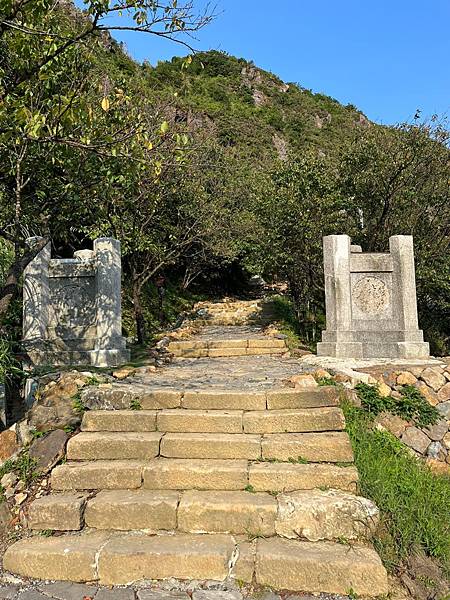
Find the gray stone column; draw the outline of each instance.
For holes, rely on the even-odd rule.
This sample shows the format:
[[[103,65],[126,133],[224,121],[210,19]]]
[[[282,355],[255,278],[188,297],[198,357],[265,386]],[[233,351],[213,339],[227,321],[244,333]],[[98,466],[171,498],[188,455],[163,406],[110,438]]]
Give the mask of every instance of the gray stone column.
[[[398,312],[399,326],[400,330],[412,330],[416,331],[418,328],[418,317],[416,295],[413,236],[398,235],[390,237],[390,252],[394,265],[394,273],[397,279],[394,283],[393,290],[396,296],[394,304]]]
[[[331,235],[323,237],[324,261],[327,331],[347,331],[351,329],[351,311],[350,307],[351,297],[351,290],[349,273],[350,271],[350,249],[351,241],[349,236],[345,235]]]
[[[49,242],[26,268],[24,272],[23,297],[23,342],[34,343],[43,342],[47,337],[47,330],[49,315],[50,301],[50,297],[48,275],[49,264],[51,256],[51,247]],[[35,237],[27,239],[27,244],[31,247],[37,242],[44,238]]]
[[[121,307],[121,261],[120,242],[112,238],[99,238],[94,241],[94,253],[97,263],[96,287],[97,297],[97,337],[96,348],[100,350],[124,348],[125,344],[121,334],[122,330]]]

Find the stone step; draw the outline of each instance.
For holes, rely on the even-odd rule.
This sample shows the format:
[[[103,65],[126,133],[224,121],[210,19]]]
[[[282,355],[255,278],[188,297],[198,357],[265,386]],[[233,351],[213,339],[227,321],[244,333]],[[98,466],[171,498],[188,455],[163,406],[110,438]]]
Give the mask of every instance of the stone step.
[[[378,522],[378,510],[371,501],[339,490],[305,490],[275,495],[245,491],[198,491],[144,490],[106,490],[89,499],[83,494],[60,494],[38,499],[31,504],[28,515],[28,525],[30,529],[63,531],[80,530],[84,523],[87,527],[96,529],[126,531],[140,530],[150,534],[177,530],[188,533],[225,533],[268,537],[277,535],[285,538],[306,539],[310,541],[369,538]]]
[[[245,412],[243,416],[243,428],[246,433],[256,434],[292,432],[310,432],[337,431],[345,429],[345,419],[342,410],[338,408],[328,407],[323,408],[283,410],[272,410]]]
[[[346,432],[328,432],[326,433],[294,433],[274,434],[264,435],[262,439],[262,459],[299,462],[305,461],[312,462],[348,463],[353,462],[353,453],[349,437]]]
[[[298,390],[293,388],[284,388],[267,391],[267,409],[272,410],[290,409],[313,408],[338,406],[341,400],[339,387],[334,386],[317,386],[319,387],[308,389],[302,389]]]
[[[150,459],[158,456],[162,434],[158,432],[82,432],[70,439],[67,445],[67,460],[79,460],[83,461],[88,460],[135,459]]]
[[[116,460],[108,461],[96,460],[96,461],[65,463],[54,468],[51,474],[51,486],[53,490],[84,490],[107,489],[135,489],[141,487],[144,466],[149,463],[129,460]]]
[[[143,487],[147,489],[163,489],[188,490],[192,489],[207,490],[243,490],[248,484],[248,462],[244,460],[217,460],[169,459],[159,458],[148,462],[143,471]]]
[[[266,348],[273,349],[278,348],[286,351],[286,342],[281,339],[267,337],[267,338],[232,339],[214,340],[202,340],[194,339],[170,342],[167,349],[171,352],[180,352],[188,350],[192,350],[213,349],[217,350],[222,349],[233,349],[233,350],[249,348],[257,348],[261,349]]]
[[[330,464],[302,464],[271,462],[250,462],[243,460],[219,460],[173,459],[157,458],[147,462],[114,460],[110,461],[68,462],[55,468],[51,476],[51,485],[54,490],[136,489],[141,487],[143,480],[143,488],[158,490],[243,490],[248,487],[256,491],[278,492],[320,488],[332,488],[353,492],[357,489],[358,475],[355,466],[342,467]]]
[[[247,542],[240,542],[230,535],[218,534],[211,535],[181,534],[166,536],[120,535],[97,532],[46,538],[41,536],[21,540],[9,547],[4,555],[3,566],[5,570],[24,577],[47,580],[67,580],[79,582],[95,581],[108,586],[129,584],[145,580],[179,579],[224,581],[229,576],[249,582],[255,577],[258,584],[277,590],[281,589],[314,593],[348,594],[351,589],[354,595],[374,597],[388,593],[387,574],[378,556],[373,549],[357,545],[350,546],[331,542],[307,542],[275,538],[259,539],[252,545]]]
[[[161,440],[160,456],[168,458],[217,459],[259,459],[261,456],[261,436],[249,434],[231,434],[217,433],[213,434],[201,433],[166,433]]]
[[[160,432],[181,433],[243,433],[243,411],[200,410],[182,409],[167,409],[159,412],[157,416],[157,427]]]
[[[266,396],[265,392],[237,392],[221,391],[188,391],[184,393],[181,402],[183,408],[198,410],[266,410]]]
[[[262,355],[277,355],[282,354],[287,351],[287,347],[272,346],[268,347],[239,347],[209,348],[191,348],[187,347],[182,349],[174,350],[169,350],[175,357],[184,358],[207,358],[236,357]]]
[[[95,411],[85,411],[81,426],[81,431],[92,432],[151,432],[156,431],[157,414],[157,410],[141,410],[137,411],[129,410],[103,410]]]

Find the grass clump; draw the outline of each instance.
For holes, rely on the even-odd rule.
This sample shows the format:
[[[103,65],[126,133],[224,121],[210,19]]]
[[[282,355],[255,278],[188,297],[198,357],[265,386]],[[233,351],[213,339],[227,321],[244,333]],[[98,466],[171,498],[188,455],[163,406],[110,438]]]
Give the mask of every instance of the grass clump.
[[[381,522],[375,541],[376,547],[384,563],[389,570],[395,569],[403,561],[417,550],[422,550],[429,556],[437,559],[448,573],[450,562],[450,477],[434,474],[422,463],[411,455],[401,443],[390,433],[378,430],[372,427],[373,415],[347,403],[343,407],[360,478],[359,484],[361,493],[374,501],[381,511]]]
[[[430,405],[418,389],[413,386],[409,385],[402,386],[400,390],[401,398],[385,397],[381,396],[376,386],[360,383],[355,388],[361,401],[363,408],[370,414],[375,416],[383,412],[387,411],[415,424],[419,427],[426,427],[434,424],[439,420],[440,415],[436,408]]]
[[[130,410],[137,411],[138,411],[142,410],[142,406],[138,398],[133,398],[130,402]]]

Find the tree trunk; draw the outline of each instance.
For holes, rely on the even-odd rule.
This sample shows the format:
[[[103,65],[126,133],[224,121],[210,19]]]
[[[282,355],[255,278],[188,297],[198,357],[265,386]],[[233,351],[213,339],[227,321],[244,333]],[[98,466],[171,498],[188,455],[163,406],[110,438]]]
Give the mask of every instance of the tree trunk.
[[[133,285],[133,304],[136,327],[137,340],[138,344],[143,344],[146,338],[146,326],[143,308],[141,300],[141,286],[136,281]]]

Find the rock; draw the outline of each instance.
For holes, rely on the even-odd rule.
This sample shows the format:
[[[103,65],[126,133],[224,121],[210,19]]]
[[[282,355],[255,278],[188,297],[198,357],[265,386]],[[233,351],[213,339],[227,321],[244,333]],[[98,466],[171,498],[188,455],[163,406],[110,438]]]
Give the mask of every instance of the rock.
[[[17,475],[13,472],[9,472],[4,475],[0,481],[0,485],[5,489],[13,487],[17,483],[18,479]]]
[[[332,377],[332,375],[327,371],[323,369],[317,369],[313,374],[313,376],[317,379],[331,379]]]
[[[318,387],[317,383],[313,376],[309,374],[301,374],[295,375],[288,380],[293,384],[295,388],[305,388]]]
[[[137,371],[132,367],[124,367],[118,370],[117,370],[112,373],[113,377],[119,380],[122,380],[134,374]]]
[[[450,451],[450,432],[449,432],[444,436],[443,441],[444,445],[448,451],[449,449]]]
[[[417,379],[413,374],[407,371],[402,371],[397,377],[397,385],[413,385],[416,383]]]
[[[278,496],[279,507],[275,527],[277,535],[291,539],[305,538],[310,541],[316,542],[320,540],[335,540],[341,538],[354,539],[362,536],[367,537],[376,527],[379,517],[379,512],[374,503],[367,499],[337,490],[322,491],[318,490],[304,490]]]
[[[15,495],[15,503],[16,505],[20,505],[23,504],[28,497],[28,494],[24,492],[20,492],[20,493]]]
[[[427,456],[431,458],[441,460],[445,460],[446,453],[444,448],[440,441],[433,441],[429,446],[427,450]]]
[[[9,508],[7,503],[5,502],[0,502],[0,531],[4,531],[9,525],[12,519],[12,515]],[[0,598],[2,598],[2,596],[0,593]]]
[[[52,432],[46,436],[35,440],[32,444],[29,451],[29,456],[36,461],[36,470],[41,474],[45,474],[61,460],[64,456],[66,443],[68,439],[68,434],[59,429]]]
[[[380,396],[383,397],[388,397],[390,396],[392,391],[390,387],[383,382],[379,383],[378,384],[378,391]]]
[[[405,431],[409,424],[408,422],[402,419],[398,416],[387,412],[384,412],[377,416],[375,422],[376,426],[380,429],[380,428],[384,429],[388,431],[397,437],[400,438]]]
[[[363,406],[360,398],[356,390],[352,389],[345,389],[344,392],[345,397],[349,403],[350,403],[354,406],[359,407]]]
[[[447,432],[449,428],[446,420],[441,418],[436,424],[428,426],[429,427],[424,428],[424,431],[429,438],[433,441],[440,441],[444,436]]]
[[[242,600],[243,596],[239,591],[233,591],[211,590],[197,590],[193,592],[192,599],[195,600]]]
[[[135,593],[133,589],[129,588],[114,588],[110,589],[106,588],[101,588],[95,596],[95,600],[135,600]],[[186,595],[184,600],[189,600],[189,596]],[[169,593],[167,596],[167,600],[169,600]]]
[[[417,452],[424,455],[430,443],[430,439],[419,429],[416,427],[408,427],[402,436],[401,441],[411,448]]]
[[[438,475],[450,475],[450,465],[446,464],[446,463],[441,461],[434,458],[426,458],[426,463],[432,472]]]
[[[440,414],[448,421],[450,421],[450,401],[447,401],[436,406],[437,409]]]
[[[51,598],[54,598],[58,600],[81,600],[85,597],[92,598],[96,595],[97,587],[84,584],[60,581],[62,582],[58,582],[47,584],[42,584],[38,586],[39,590]]]
[[[443,385],[443,387],[438,391],[437,395],[439,402],[444,402],[450,400],[450,382]]]
[[[17,492],[24,491],[26,486],[25,481],[21,480],[19,480],[15,487],[15,489]]]
[[[415,386],[421,393],[427,401],[431,406],[436,406],[439,402],[438,397],[435,391],[431,388],[423,381],[418,381]]]
[[[8,459],[16,453],[18,449],[17,438],[15,431],[10,429],[4,431],[0,433],[0,461],[4,461]]]
[[[435,367],[428,367],[423,371],[421,375],[421,379],[436,392],[445,385],[447,380],[445,378],[442,374],[442,369]]]

